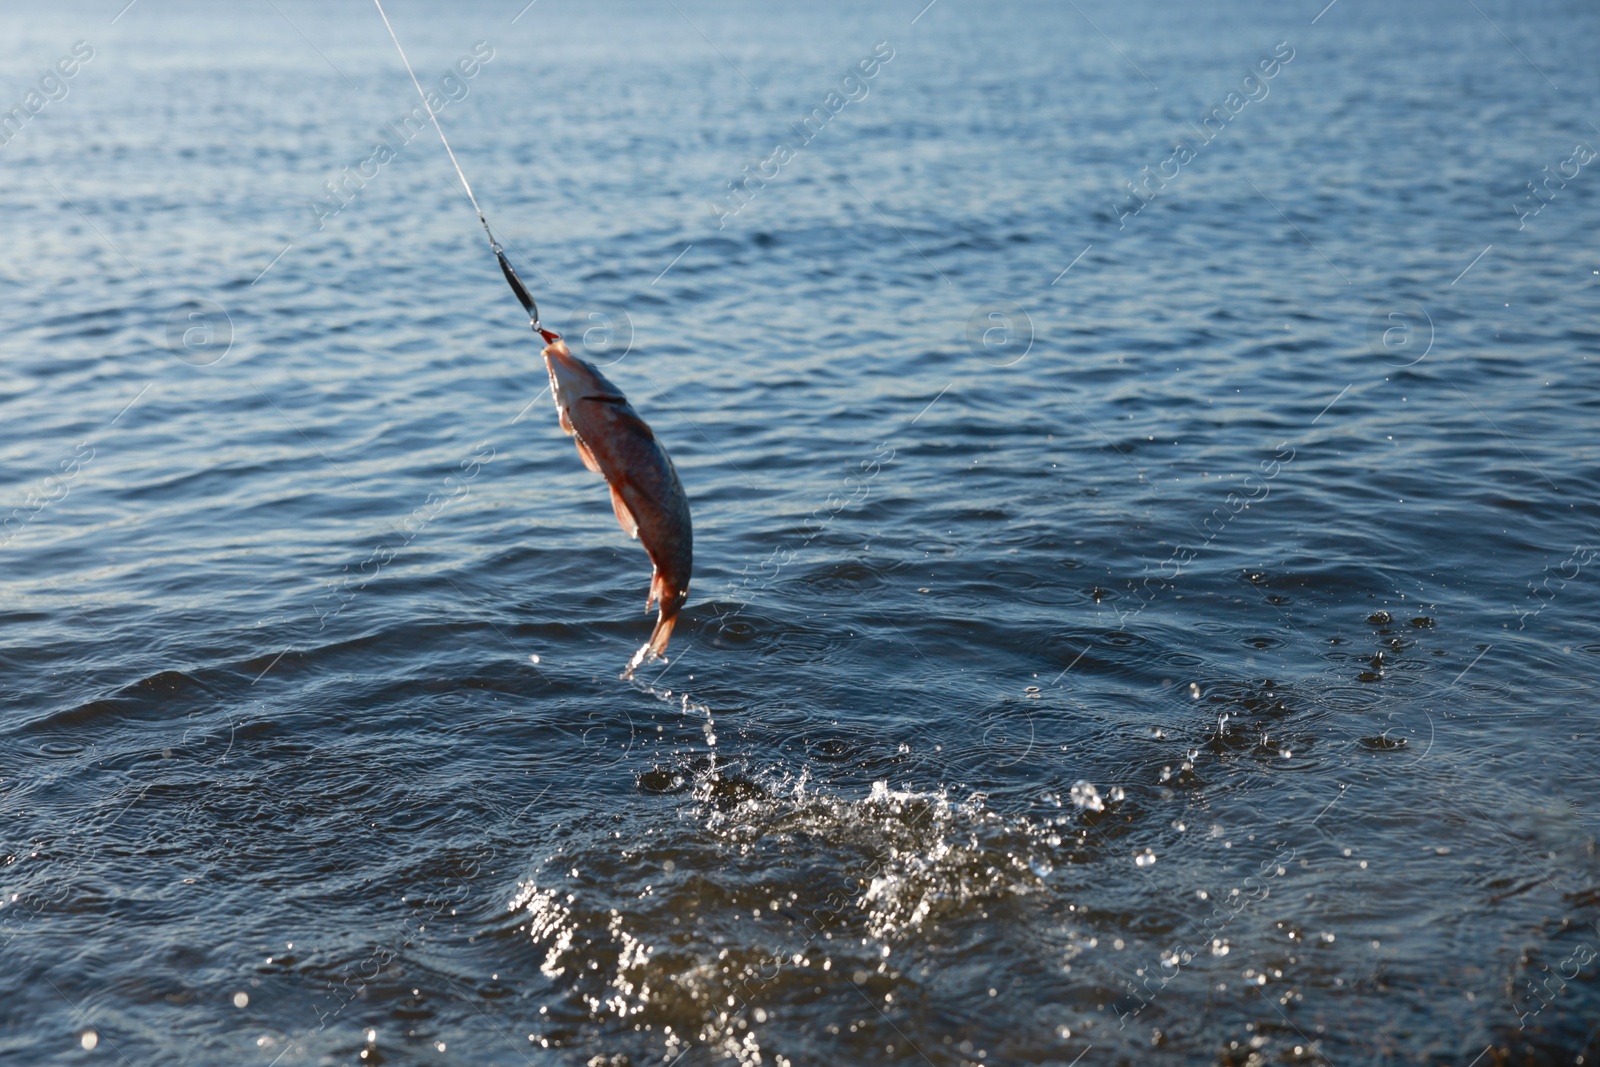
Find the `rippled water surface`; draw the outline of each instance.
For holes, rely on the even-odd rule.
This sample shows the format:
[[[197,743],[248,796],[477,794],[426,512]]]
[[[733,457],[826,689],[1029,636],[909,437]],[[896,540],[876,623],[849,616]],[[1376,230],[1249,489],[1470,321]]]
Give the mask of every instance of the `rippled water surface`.
[[[0,161],[0,458],[4,601],[0,603],[0,1062],[206,1064],[1580,1064],[1600,1058],[1600,825],[1594,684],[1600,664],[1600,329],[1599,12],[1580,3],[1013,4],[478,3],[389,9],[477,194],[551,324],[622,387],[670,450],[693,502],[697,571],[667,663],[618,678],[647,632],[648,563],[555,423],[541,360],[376,11],[362,4],[106,2],[5,12]]]

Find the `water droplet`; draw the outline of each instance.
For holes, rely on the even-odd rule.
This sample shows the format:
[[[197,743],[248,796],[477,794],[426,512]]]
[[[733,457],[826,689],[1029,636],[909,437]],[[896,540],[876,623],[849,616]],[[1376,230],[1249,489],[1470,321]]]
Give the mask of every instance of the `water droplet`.
[[[95,1049],[98,1043],[98,1035],[96,1031],[92,1029],[85,1029],[81,1035],[81,1045],[84,1050],[91,1050]]]
[[[1086,780],[1080,780],[1072,785],[1070,792],[1070,797],[1077,808],[1096,812],[1103,811],[1105,806],[1095,786]]]
[[[531,663],[537,664],[541,662],[540,657],[536,654],[531,654],[529,657]]]
[[[1153,865],[1156,861],[1156,856],[1151,849],[1146,848],[1135,856],[1135,862],[1138,867],[1147,867]]]
[[[233,1005],[237,1008],[242,1009],[248,1006],[249,1001],[249,997],[246,992],[240,991],[233,994],[232,1001]]]

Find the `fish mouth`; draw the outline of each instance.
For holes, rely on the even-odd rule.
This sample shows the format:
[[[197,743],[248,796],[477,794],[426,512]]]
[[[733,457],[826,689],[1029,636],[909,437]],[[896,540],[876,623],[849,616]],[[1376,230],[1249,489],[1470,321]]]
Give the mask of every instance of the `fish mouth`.
[[[582,365],[558,339],[545,348],[541,354],[546,367],[551,376],[565,389],[581,395],[589,378],[583,372]]]

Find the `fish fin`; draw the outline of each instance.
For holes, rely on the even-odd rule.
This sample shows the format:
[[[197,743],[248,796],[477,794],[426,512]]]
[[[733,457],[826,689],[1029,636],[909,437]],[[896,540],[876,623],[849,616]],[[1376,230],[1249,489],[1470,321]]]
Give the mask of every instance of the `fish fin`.
[[[595,473],[602,473],[601,469],[592,452],[579,436],[573,434],[574,440],[578,452],[585,467]],[[562,416],[565,418],[565,411]],[[615,499],[615,489],[613,495]],[[572,432],[569,428],[568,433]],[[619,513],[619,522],[621,517]]]
[[[607,482],[615,515],[624,533],[632,539],[637,540],[639,536],[639,528],[638,523],[624,501],[616,486]],[[597,466],[591,466],[591,470],[598,470]]]
[[[658,568],[653,567],[651,584],[647,598],[646,614],[655,606],[657,602],[662,600],[662,590],[663,580]]]
[[[560,427],[564,432],[570,435],[575,435],[575,429],[570,418],[570,413],[568,409],[565,405],[558,405],[558,419]]]

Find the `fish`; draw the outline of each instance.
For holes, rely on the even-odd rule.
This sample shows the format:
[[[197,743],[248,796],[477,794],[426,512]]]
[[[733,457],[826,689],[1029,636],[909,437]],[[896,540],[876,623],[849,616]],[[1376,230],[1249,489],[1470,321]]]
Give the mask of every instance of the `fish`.
[[[692,522],[688,499],[672,461],[653,432],[620,391],[594,365],[572,354],[559,335],[535,326],[548,345],[542,350],[562,431],[572,436],[583,465],[606,480],[616,520],[626,535],[640,542],[654,566],[645,611],[659,608],[653,634],[628,665],[628,675],[648,657],[663,657],[680,612],[688,599],[693,557]]]

